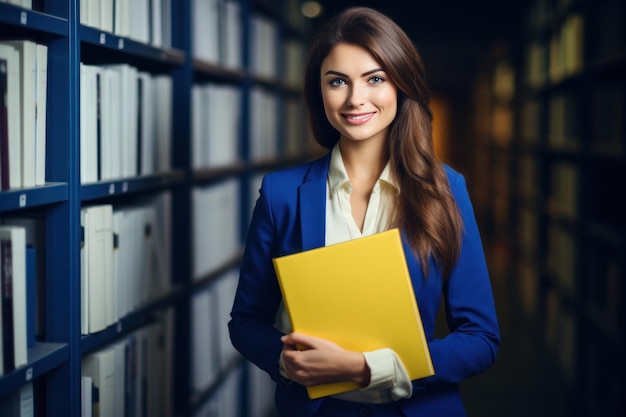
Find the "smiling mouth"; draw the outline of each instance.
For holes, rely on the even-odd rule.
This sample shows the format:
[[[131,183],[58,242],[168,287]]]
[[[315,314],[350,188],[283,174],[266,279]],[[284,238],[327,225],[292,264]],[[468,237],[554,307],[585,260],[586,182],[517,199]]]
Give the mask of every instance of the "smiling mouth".
[[[361,124],[365,123],[371,119],[374,116],[375,112],[368,112],[370,113],[348,114],[344,113],[342,115],[347,122],[351,124]]]

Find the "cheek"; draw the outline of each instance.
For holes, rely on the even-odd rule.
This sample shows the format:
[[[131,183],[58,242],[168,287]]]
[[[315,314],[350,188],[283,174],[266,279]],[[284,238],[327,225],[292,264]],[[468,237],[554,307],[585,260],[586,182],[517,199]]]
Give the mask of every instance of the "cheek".
[[[395,118],[397,114],[397,101],[394,100],[394,101],[390,103],[390,108],[391,112],[393,115],[392,119],[396,119]]]
[[[381,90],[377,92],[375,100],[379,103],[382,107],[394,112],[394,114],[397,107],[397,95],[394,89],[386,89],[385,90]]]
[[[341,107],[341,102],[342,104],[341,97],[337,94],[329,94],[323,92],[322,97],[325,113],[327,118],[331,119],[336,117],[336,113]]]

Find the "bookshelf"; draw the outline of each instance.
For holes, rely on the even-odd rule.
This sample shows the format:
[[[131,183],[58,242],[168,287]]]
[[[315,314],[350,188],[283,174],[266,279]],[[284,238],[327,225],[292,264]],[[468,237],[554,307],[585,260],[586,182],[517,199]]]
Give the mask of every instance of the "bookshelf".
[[[106,374],[111,357],[125,357],[118,352],[132,352],[160,366],[134,365],[133,370],[158,382],[143,385],[135,379],[123,379],[126,388],[145,389],[156,401],[134,400],[133,411],[166,416],[192,416],[215,412],[231,416],[268,416],[272,411],[270,380],[232,351],[225,328],[251,209],[256,199],[259,177],[266,171],[308,159],[315,151],[308,137],[298,81],[310,32],[296,1],[224,0],[99,0],[35,0],[31,2],[0,1],[0,40],[27,39],[48,47],[45,182],[31,187],[14,187],[0,191],[0,217],[2,223],[27,222],[38,229],[36,299],[27,299],[27,307],[36,306],[36,343],[27,350],[28,363],[0,375],[0,405],[15,401],[24,392],[31,392],[33,415],[83,416],[83,384]],[[150,242],[146,263],[131,267],[141,279],[130,289],[143,298],[133,303],[121,292],[118,280],[106,288],[107,312],[115,313],[102,329],[91,331],[84,327],[84,314],[93,315],[94,301],[85,306],[86,288],[84,246],[94,244],[86,238],[85,208],[111,205],[114,219],[125,211],[153,213],[154,221],[134,235]],[[143,77],[136,96],[112,99],[104,94],[127,94],[109,79],[112,65],[122,66]],[[117,120],[120,126],[130,125],[131,137],[113,146],[105,122],[92,126],[93,120]],[[105,119],[105,109],[114,113],[128,100],[132,105],[126,113],[139,109],[136,118]],[[113,222],[114,262],[120,262],[122,250],[129,247]],[[97,73],[95,86],[85,84],[84,65]],[[215,354],[208,365],[192,353],[211,349]],[[222,210],[232,222],[206,221]],[[158,280],[155,275],[164,276],[163,291],[151,293]],[[111,168],[104,155],[117,155],[116,165]],[[101,399],[113,394],[98,385]],[[260,55],[255,44],[259,39],[266,50]],[[80,165],[88,150],[92,163]],[[98,92],[95,98],[84,93],[90,88]],[[125,405],[116,401],[116,417]],[[215,25],[198,23],[203,16]],[[195,372],[205,368],[210,377]],[[164,83],[163,91],[150,86]],[[203,251],[198,243],[214,249]]]
[[[626,311],[621,303],[626,297],[624,253],[626,230],[623,214],[626,207],[619,196],[626,173],[625,133],[624,129],[626,73],[625,5],[621,1],[553,0],[535,0],[528,5],[519,36],[506,53],[496,54],[485,71],[485,79],[476,91],[481,92],[483,111],[493,115],[498,104],[492,81],[497,78],[498,67],[503,63],[514,69],[515,93],[510,102],[513,113],[511,134],[505,146],[484,126],[477,132],[487,138],[483,146],[488,153],[491,172],[497,172],[503,164],[508,176],[504,186],[507,203],[502,222],[492,220],[493,228],[514,237],[505,240],[510,256],[509,269],[519,301],[527,315],[536,323],[541,343],[561,373],[563,382],[571,393],[577,416],[617,416],[625,408],[622,396],[626,366],[624,359]],[[501,179],[492,174],[484,180],[495,190],[480,201],[486,207],[494,207]]]

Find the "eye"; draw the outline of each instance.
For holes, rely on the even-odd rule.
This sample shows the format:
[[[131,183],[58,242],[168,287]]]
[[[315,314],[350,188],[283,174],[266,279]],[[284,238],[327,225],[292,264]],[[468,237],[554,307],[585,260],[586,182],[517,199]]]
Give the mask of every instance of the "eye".
[[[344,80],[340,78],[334,78],[336,79],[332,79],[329,81],[329,85],[332,87],[338,87],[346,84],[345,80]]]
[[[369,79],[369,81],[370,83],[375,84],[379,84],[384,82],[385,80],[383,77],[379,76],[374,76]]]

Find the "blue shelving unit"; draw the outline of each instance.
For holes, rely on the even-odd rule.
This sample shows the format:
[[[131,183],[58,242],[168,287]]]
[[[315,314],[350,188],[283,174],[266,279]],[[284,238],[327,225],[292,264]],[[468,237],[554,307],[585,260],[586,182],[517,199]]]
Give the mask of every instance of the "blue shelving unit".
[[[194,188],[231,178],[239,180],[240,204],[238,213],[233,213],[241,223],[239,241],[243,247],[251,200],[249,189],[252,177],[259,172],[296,163],[309,157],[306,150],[299,156],[285,156],[280,149],[276,155],[262,161],[251,161],[250,139],[251,89],[259,87],[272,91],[281,99],[288,95],[297,96],[300,92],[282,83],[280,69],[275,78],[259,77],[250,71],[250,23],[253,15],[260,14],[271,18],[278,27],[279,36],[299,37],[306,43],[306,30],[291,28],[285,16],[287,0],[272,2],[253,0],[219,0],[240,2],[242,68],[234,69],[196,59],[192,55],[192,32],[193,0],[171,1],[172,34],[171,47],[161,48],[80,24],[80,0],[34,0],[35,10],[29,10],[6,3],[0,3],[0,39],[29,39],[48,46],[46,185],[0,191],[0,217],[30,215],[43,219],[45,235],[45,286],[37,289],[44,292],[45,325],[35,345],[28,353],[28,364],[0,377],[0,401],[30,381],[35,382],[35,415],[80,417],[81,389],[81,361],[86,355],[107,346],[151,322],[165,309],[174,309],[175,315],[173,350],[172,416],[190,416],[212,398],[232,372],[241,372],[241,417],[249,415],[251,410],[247,397],[247,364],[241,359],[230,362],[206,391],[192,395],[190,350],[191,330],[190,304],[194,293],[212,285],[221,275],[238,267],[241,255],[233,257],[205,277],[192,280],[192,193]],[[88,204],[131,201],[144,195],[156,194],[162,191],[172,192],[172,214],[172,288],[169,293],[121,319],[97,334],[81,335],[81,292],[80,283],[81,207]],[[80,179],[80,62],[93,65],[127,63],[152,74],[166,74],[172,77],[173,86],[171,156],[171,170],[153,175],[117,179],[82,185]],[[228,166],[194,170],[191,166],[191,89],[194,84],[208,82],[231,85],[241,89],[242,128],[239,139],[240,160]],[[286,140],[281,137],[278,142],[283,148]],[[285,129],[278,128],[279,134],[284,135]]]

